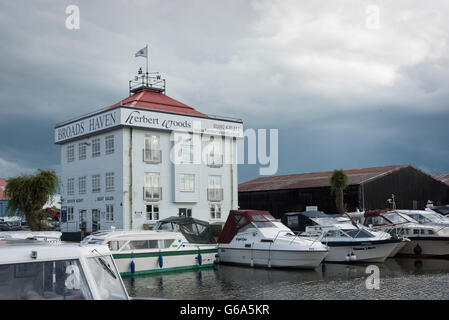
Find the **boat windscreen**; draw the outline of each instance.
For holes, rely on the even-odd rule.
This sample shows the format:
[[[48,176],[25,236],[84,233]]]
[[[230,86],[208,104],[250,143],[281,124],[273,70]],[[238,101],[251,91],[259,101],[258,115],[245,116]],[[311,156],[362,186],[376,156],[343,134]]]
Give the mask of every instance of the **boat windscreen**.
[[[367,231],[363,229],[351,229],[349,230],[345,229],[341,231],[343,231],[351,237],[354,238],[369,238],[374,237],[374,235]]]

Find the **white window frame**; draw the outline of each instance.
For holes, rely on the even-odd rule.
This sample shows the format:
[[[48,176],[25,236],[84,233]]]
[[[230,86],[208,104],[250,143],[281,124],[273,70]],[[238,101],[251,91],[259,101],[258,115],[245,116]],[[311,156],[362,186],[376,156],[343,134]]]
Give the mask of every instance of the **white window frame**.
[[[158,135],[145,135],[144,140],[144,161],[149,162],[153,162],[157,163],[161,162],[161,155],[160,140],[160,136]]]
[[[79,194],[85,194],[87,191],[87,177],[85,176],[83,176],[78,178],[78,186]]]
[[[179,156],[181,163],[186,164],[192,164],[194,159],[194,155],[193,144],[190,142],[184,142],[180,144],[179,149]]]
[[[109,222],[113,222],[114,220],[114,205],[112,204],[106,204],[105,221]]]
[[[149,221],[155,221],[159,220],[159,213],[160,213],[158,204],[149,204],[147,205],[146,206],[146,220]],[[155,216],[156,214],[156,218]],[[155,210],[156,209],[158,210]]]
[[[92,144],[92,158],[101,156],[101,147],[100,138],[94,138],[96,139],[92,139],[91,146]]]
[[[110,135],[105,137],[105,154],[110,154],[114,153],[115,149],[115,137],[114,135]]]
[[[92,175],[92,193],[100,193],[101,191],[101,175],[99,174],[95,174],[97,175]],[[98,182],[97,180],[98,178]]]
[[[105,188],[106,192],[113,192],[115,188],[114,182],[115,184],[114,172],[107,172],[105,175]]]
[[[68,223],[70,220],[70,222],[74,221],[74,207],[67,207],[67,219]]]
[[[75,191],[75,179],[73,178],[68,178],[67,183],[67,195],[70,196],[70,195],[74,195]]]
[[[179,188],[180,192],[195,192],[195,182],[196,178],[195,174],[180,174],[179,177]]]
[[[85,160],[87,157],[87,147],[86,143],[81,143],[78,145],[79,153],[78,151],[79,156],[79,160]]]
[[[221,204],[210,204],[210,211],[211,219],[221,219]],[[217,215],[218,212],[218,217]]]
[[[73,144],[68,146],[67,147],[67,162],[74,162],[75,158],[75,153],[74,146]]]

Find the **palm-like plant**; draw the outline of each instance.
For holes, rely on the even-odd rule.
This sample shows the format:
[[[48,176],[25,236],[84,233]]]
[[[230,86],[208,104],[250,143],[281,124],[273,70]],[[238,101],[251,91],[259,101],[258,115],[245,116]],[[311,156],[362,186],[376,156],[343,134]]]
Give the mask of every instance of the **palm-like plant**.
[[[44,170],[38,169],[37,175],[31,175],[21,176],[9,179],[5,190],[5,194],[9,199],[8,206],[8,210],[12,213],[19,211],[24,212],[28,224],[33,231],[38,231],[42,229],[41,223],[42,215],[42,208],[47,201],[51,199],[55,192],[58,184],[58,179],[54,170]]]
[[[335,195],[336,206],[339,214],[344,214],[346,210],[345,211],[344,200],[344,196],[343,191],[345,190],[348,185],[348,178],[346,174],[343,169],[339,170],[335,169],[330,179],[331,190]]]

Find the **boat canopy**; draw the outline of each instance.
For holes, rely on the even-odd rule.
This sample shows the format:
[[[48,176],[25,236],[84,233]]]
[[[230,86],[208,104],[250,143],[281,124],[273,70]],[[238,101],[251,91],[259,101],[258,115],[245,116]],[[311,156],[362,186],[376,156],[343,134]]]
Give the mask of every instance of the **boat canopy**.
[[[304,232],[307,226],[316,225],[311,218],[329,218],[329,215],[321,211],[306,211],[302,212],[293,212],[285,213],[281,220],[281,222],[293,231],[298,232]]]
[[[191,243],[206,244],[211,244],[216,243],[211,230],[209,223],[205,221],[183,216],[179,217],[174,216],[161,220],[156,224],[153,230],[163,230],[168,231],[181,232],[187,240],[187,241]]]
[[[231,210],[228,217],[223,229],[218,240],[218,243],[230,243],[239,230],[243,228],[253,222],[257,225],[268,223],[272,224],[271,222],[276,220],[268,211],[250,210]]]

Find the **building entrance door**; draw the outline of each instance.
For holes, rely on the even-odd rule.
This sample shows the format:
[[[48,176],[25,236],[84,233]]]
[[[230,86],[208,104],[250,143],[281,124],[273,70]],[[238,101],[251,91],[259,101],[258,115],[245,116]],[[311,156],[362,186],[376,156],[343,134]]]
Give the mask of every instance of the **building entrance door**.
[[[100,230],[100,210],[96,209],[92,209],[92,232],[96,232],[96,231]]]

